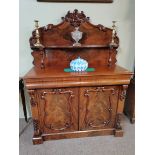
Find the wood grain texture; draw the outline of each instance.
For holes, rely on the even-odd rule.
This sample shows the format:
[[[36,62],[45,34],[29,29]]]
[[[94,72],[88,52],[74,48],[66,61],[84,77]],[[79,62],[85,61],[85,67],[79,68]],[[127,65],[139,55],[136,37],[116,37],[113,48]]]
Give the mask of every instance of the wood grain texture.
[[[47,26],[39,28],[40,37],[40,41],[43,45],[43,47],[35,47],[34,45],[36,41],[35,31],[32,32],[32,36],[30,39],[30,45],[34,59],[33,63],[34,67],[25,75],[24,80],[25,85],[29,92],[31,105],[34,129],[33,144],[39,144],[46,140],[90,136],[113,134],[117,137],[123,136],[123,129],[121,125],[121,118],[124,106],[124,103],[126,95],[126,91],[132,75],[131,72],[117,65],[116,64],[116,56],[119,43],[119,38],[115,36],[115,42],[118,46],[109,46],[112,38],[112,29],[107,28],[102,25],[93,25],[83,12],[78,12],[78,10],[74,10],[73,12],[68,12],[66,16],[61,19],[63,20],[59,25],[48,24]],[[64,72],[64,68],[68,68],[70,61],[78,57],[79,56],[88,61],[90,67],[95,68],[95,72]],[[79,42],[83,45],[76,47],[73,46],[74,41],[71,37],[71,33],[78,26],[83,33],[83,37]]]
[[[63,89],[50,89],[38,90],[38,92],[40,100],[40,105],[41,113],[42,125],[43,133],[60,132],[73,131],[77,131],[78,129],[78,106],[77,101],[78,93],[77,89],[73,88],[67,88]]]
[[[119,87],[117,86],[103,86],[101,87],[90,87],[80,88],[80,106],[79,104],[80,113],[79,111],[80,123],[79,121],[80,130],[86,130],[108,128],[113,128],[115,123],[115,117],[116,113],[119,89]]]

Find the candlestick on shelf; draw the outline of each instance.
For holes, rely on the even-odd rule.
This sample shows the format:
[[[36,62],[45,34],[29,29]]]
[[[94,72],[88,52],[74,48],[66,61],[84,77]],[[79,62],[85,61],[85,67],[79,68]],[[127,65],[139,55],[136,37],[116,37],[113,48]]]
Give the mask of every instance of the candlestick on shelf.
[[[111,21],[113,22],[112,29],[113,29],[112,32],[112,42],[111,40],[110,46],[117,46],[116,42],[115,44],[116,31],[116,24],[115,26],[116,21]]]
[[[39,31],[39,26],[38,22],[40,21],[36,20],[34,21],[35,23],[35,29],[36,27],[35,31],[36,43],[35,42],[34,46],[39,47],[43,47],[43,46],[40,42],[40,38],[39,40],[40,36]]]

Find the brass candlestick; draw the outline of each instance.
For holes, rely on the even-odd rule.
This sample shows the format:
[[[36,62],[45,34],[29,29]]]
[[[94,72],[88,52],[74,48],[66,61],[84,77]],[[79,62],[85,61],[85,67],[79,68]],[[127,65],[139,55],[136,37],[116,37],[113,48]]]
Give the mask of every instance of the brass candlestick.
[[[112,29],[113,29],[112,32],[112,42],[111,40],[110,46],[117,46],[117,43],[116,45],[114,38],[115,40],[116,34],[116,24],[115,26],[116,21],[111,21],[113,22]]]
[[[36,20],[34,21],[35,23],[35,29],[36,27],[35,31],[36,43],[35,42],[34,46],[39,47],[43,47],[43,46],[40,42],[40,41],[39,37],[40,39],[39,28],[38,22],[40,21]]]

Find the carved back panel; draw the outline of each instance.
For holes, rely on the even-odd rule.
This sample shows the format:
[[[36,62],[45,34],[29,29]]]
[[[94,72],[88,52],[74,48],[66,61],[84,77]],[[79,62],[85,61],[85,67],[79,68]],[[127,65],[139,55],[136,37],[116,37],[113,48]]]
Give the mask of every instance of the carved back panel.
[[[74,42],[73,38],[72,40],[71,31],[72,33],[75,29],[76,28],[69,23],[70,22],[64,21],[60,24],[56,25],[52,25],[50,24],[44,27],[42,27],[39,29],[40,33],[40,40],[42,44],[46,47],[50,47],[55,46],[55,47],[62,46],[72,46]],[[88,21],[85,22],[80,24],[82,25],[79,26],[79,31],[83,32],[83,34],[82,38],[79,42],[84,46],[85,45],[107,45],[111,42],[112,36],[112,29],[107,28],[99,24],[100,25],[94,25],[92,24]],[[35,32],[33,32],[33,36],[34,37],[30,38],[30,44],[32,47],[34,42],[35,44]],[[116,42],[118,43],[118,38],[116,38]]]
[[[101,24],[95,25],[92,24],[83,12],[78,12],[78,10],[74,10],[73,12],[74,13],[68,12],[66,16],[62,18],[63,21],[59,24],[58,25],[48,24],[47,26],[41,27],[39,29],[40,37],[40,41],[43,46],[44,47],[35,47],[36,40],[35,31],[33,31],[32,36],[30,39],[30,45],[33,50],[32,54],[34,58],[33,64],[39,68],[49,67],[57,65],[56,62],[60,62],[60,60],[64,60],[57,64],[63,66],[65,66],[69,65],[69,62],[73,59],[78,57],[79,56],[87,60],[90,65],[94,65],[97,63],[104,66],[105,65],[109,65],[109,61],[110,61],[110,65],[115,65],[116,61],[116,55],[117,51],[116,50],[118,46],[111,48],[110,45],[112,38],[112,29],[105,27]],[[81,46],[76,47],[72,45],[76,42],[72,39],[71,33],[76,29],[74,28],[79,27],[79,31],[83,32],[82,39],[78,41],[81,43]],[[115,43],[119,44],[119,40],[117,36],[115,38]]]
[[[92,48],[90,49],[62,49],[44,50],[46,51],[45,55],[44,64],[46,67],[59,66],[65,67],[69,67],[71,60],[75,59],[80,56],[82,58],[88,61],[89,63],[89,67],[104,66],[105,66],[109,63],[109,59],[111,56],[112,65],[113,65],[117,62],[116,57],[117,52],[113,49],[111,55],[109,53],[109,49],[98,49]],[[42,56],[39,52],[35,51],[34,50],[33,55],[35,58],[33,63],[38,67],[41,67],[42,57]]]

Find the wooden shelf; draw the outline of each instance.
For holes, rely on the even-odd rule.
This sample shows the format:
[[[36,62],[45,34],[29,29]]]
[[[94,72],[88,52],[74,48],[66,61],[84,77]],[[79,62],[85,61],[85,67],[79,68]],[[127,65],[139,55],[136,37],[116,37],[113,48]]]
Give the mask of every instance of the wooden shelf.
[[[88,45],[74,46],[60,46],[62,45],[58,46],[59,45],[55,46],[47,46],[42,48],[47,49],[75,49],[90,48],[110,48],[110,47],[109,43],[108,45]],[[31,46],[31,49],[39,49],[39,47]],[[113,48],[118,48],[118,44],[117,46],[113,46]]]

